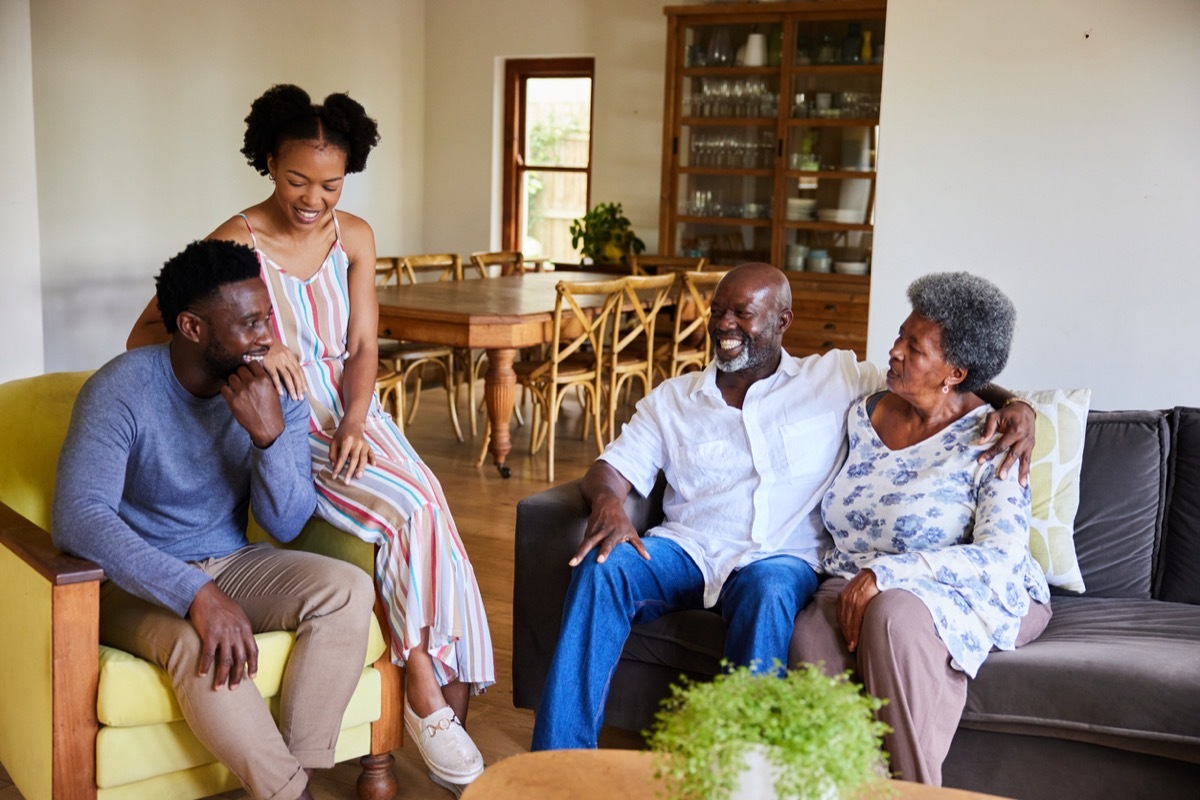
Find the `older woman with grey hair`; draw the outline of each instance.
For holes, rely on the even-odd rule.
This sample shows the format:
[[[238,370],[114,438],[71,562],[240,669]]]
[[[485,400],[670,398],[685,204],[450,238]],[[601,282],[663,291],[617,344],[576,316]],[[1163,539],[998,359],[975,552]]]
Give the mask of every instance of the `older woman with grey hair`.
[[[1012,649],[1038,637],[1050,619],[1049,592],[1045,577],[1028,550],[1029,493],[1012,474],[1002,479],[991,462],[979,463],[978,456],[987,446],[978,442],[989,407],[976,395],[1005,365],[1013,335],[1016,314],[1009,299],[987,280],[962,272],[927,275],[912,283],[907,293],[913,308],[889,353],[886,391],[861,399],[849,412],[847,461],[823,499],[822,514],[833,543],[822,557],[822,569],[830,576],[798,618],[790,649],[791,662],[823,663],[828,674],[854,669],[868,692],[889,701],[878,714],[894,731],[884,739],[894,774],[903,779],[941,785],[941,768],[966,701],[967,685],[992,648]]]

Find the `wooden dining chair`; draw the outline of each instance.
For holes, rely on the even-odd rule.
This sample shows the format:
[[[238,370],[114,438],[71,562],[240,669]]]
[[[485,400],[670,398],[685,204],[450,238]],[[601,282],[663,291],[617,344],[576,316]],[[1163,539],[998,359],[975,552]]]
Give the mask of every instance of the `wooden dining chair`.
[[[499,277],[524,274],[526,266],[522,253],[518,251],[487,251],[471,253],[471,261],[479,272],[488,278],[493,274],[492,267],[499,267]]]
[[[376,391],[382,405],[386,402],[392,406],[394,419],[402,431],[406,424],[411,424],[419,405],[424,370],[432,365],[442,372],[451,424],[458,441],[464,440],[457,412],[457,378],[454,348],[442,345],[410,341],[380,340],[379,361],[383,368],[377,376]],[[410,255],[392,259],[377,259],[376,274],[376,286],[392,284],[411,285],[421,280],[418,276],[430,275],[433,281],[457,280],[462,274],[461,258],[456,254]],[[413,386],[413,402],[406,410],[405,388],[411,377]],[[390,269],[382,261],[395,263]]]
[[[398,260],[400,269],[405,273],[402,282],[415,283],[429,280],[444,281],[455,281],[463,279],[463,265],[459,254],[447,253],[445,254],[427,254],[402,256]]]
[[[714,290],[726,271],[687,271],[679,274],[670,333],[660,338],[656,348],[654,369],[664,379],[675,377],[691,369],[704,369],[711,357],[711,341],[708,332],[709,308]]]
[[[598,455],[603,449],[601,402],[601,364],[599,356],[603,351],[606,331],[614,310],[624,294],[624,278],[611,280],[588,282],[559,282],[556,287],[556,300],[552,323],[552,337],[545,359],[521,361],[514,364],[518,384],[528,389],[533,401],[533,411],[530,423],[530,452],[537,453],[543,444],[547,444],[547,480],[553,482],[556,426],[563,400],[573,387],[582,392],[584,417],[581,438],[586,438],[589,430],[594,430]],[[490,422],[483,439],[478,465],[486,458],[491,433]],[[603,297],[598,305],[580,303],[580,297]]]
[[[687,271],[703,271],[707,265],[707,257],[659,256],[639,256],[633,252],[629,254],[631,274],[636,275],[663,274],[667,272],[675,273]]]
[[[603,374],[607,385],[603,398],[605,409],[605,423],[604,434],[610,443],[616,438],[617,409],[621,403],[623,391],[627,394],[635,381],[641,381],[644,396],[649,393],[653,385],[656,321],[667,303],[676,280],[674,273],[651,276],[633,276],[623,279],[619,302],[615,307],[602,360]]]
[[[386,410],[390,405],[393,409],[392,415],[398,427],[402,429],[404,423],[403,396],[395,397],[395,379],[397,375],[393,362],[384,359],[382,354],[399,347],[400,341],[380,336],[378,340],[378,350],[380,357],[378,362],[375,393],[380,406]],[[400,284],[398,259],[394,257],[377,257],[375,271],[375,286],[380,287]]]

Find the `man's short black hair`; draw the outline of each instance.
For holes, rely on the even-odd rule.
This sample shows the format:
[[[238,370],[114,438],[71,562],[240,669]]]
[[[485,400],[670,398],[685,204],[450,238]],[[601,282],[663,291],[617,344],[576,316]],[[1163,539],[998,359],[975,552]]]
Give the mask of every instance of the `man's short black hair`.
[[[250,247],[230,241],[202,240],[189,244],[183,251],[166,262],[156,279],[157,303],[167,331],[172,334],[176,332],[178,315],[213,297],[222,285],[258,278],[261,273],[256,253]]]

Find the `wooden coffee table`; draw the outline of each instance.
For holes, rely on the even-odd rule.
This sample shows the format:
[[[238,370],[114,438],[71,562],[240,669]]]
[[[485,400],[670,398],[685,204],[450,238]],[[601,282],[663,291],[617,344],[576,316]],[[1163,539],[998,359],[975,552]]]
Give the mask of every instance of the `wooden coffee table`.
[[[665,788],[663,783],[655,779],[655,754],[646,751],[624,750],[561,750],[520,754],[503,760],[487,768],[483,775],[466,789],[462,800],[637,800],[641,798],[661,800]],[[994,800],[994,796],[954,789],[928,786],[900,781],[889,781],[891,800]]]

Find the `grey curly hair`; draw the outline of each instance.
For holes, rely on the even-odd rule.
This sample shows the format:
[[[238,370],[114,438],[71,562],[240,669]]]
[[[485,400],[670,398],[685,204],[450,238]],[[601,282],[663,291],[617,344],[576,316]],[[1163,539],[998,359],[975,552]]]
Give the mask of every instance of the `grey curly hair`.
[[[954,388],[960,392],[974,392],[984,387],[1004,368],[1009,354],[1015,327],[1016,311],[1008,297],[991,282],[966,272],[932,273],[917,279],[908,287],[907,295],[914,312],[939,326],[944,359],[948,364],[966,370],[967,376]]]

